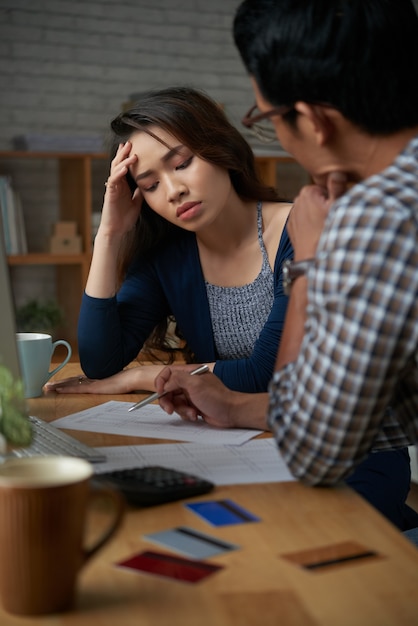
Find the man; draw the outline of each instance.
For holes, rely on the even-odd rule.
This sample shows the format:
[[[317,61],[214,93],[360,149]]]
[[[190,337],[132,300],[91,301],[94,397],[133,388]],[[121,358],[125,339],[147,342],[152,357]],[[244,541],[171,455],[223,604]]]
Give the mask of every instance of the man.
[[[175,410],[186,420],[200,416],[213,425],[259,427],[268,422],[282,455],[293,475],[308,484],[331,485],[349,477],[359,465],[395,462],[394,491],[403,490],[394,522],[403,530],[418,525],[417,518],[404,504],[409,483],[408,446],[418,440],[418,96],[414,82],[418,72],[418,17],[410,0],[246,0],[239,6],[234,23],[235,42],[250,76],[259,111],[247,115],[242,122],[249,127],[270,121],[282,146],[310,172],[315,184],[302,189],[291,212],[288,228],[294,249],[294,263],[284,269],[284,281],[290,293],[286,322],[269,394],[239,394],[228,391],[212,376],[192,377],[165,369],[156,381],[157,391],[175,391],[159,401],[167,412]],[[363,494],[383,511],[386,493]]]

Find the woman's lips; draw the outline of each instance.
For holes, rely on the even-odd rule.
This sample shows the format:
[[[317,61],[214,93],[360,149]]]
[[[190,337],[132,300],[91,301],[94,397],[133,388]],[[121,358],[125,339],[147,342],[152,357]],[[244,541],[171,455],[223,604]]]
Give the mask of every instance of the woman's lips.
[[[195,217],[198,213],[201,206],[201,202],[189,202],[185,203],[179,207],[176,212],[176,216],[182,220],[186,220]]]

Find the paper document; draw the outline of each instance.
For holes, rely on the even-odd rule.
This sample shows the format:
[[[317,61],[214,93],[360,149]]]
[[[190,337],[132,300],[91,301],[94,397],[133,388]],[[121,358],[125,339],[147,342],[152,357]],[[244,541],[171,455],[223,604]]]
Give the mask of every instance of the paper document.
[[[95,473],[101,473],[114,470],[146,465],[159,465],[190,473],[209,480],[216,485],[227,485],[272,482],[283,482],[295,480],[289,471],[280,454],[273,438],[266,438],[251,441],[239,447],[226,445],[216,446],[196,443],[172,444],[161,444],[130,446],[115,446],[98,448],[108,457],[106,462],[93,464]]]
[[[201,442],[207,444],[219,444],[240,445],[264,431],[241,429],[224,429],[211,427],[202,420],[195,422],[182,421],[177,414],[169,415],[163,411],[159,405],[149,405],[134,412],[129,412],[128,407],[133,406],[131,402],[111,401],[53,421],[54,426],[61,428],[94,432],[173,440],[178,441]]]

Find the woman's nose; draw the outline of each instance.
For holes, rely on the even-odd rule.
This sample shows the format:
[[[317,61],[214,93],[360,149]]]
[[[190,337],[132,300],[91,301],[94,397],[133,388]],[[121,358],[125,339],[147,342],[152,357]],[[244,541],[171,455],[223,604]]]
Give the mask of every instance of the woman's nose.
[[[168,201],[172,202],[177,200],[186,193],[187,189],[186,185],[182,181],[175,177],[167,177],[166,185]]]

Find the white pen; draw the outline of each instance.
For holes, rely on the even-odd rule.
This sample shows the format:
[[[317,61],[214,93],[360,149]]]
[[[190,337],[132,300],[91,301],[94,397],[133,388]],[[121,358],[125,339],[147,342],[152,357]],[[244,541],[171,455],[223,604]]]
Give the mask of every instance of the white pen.
[[[132,406],[127,411],[132,411],[143,407],[167,394],[169,392],[164,392],[160,394],[155,392]],[[195,369],[190,372],[190,375],[195,375],[210,371],[208,365],[204,364]]]

